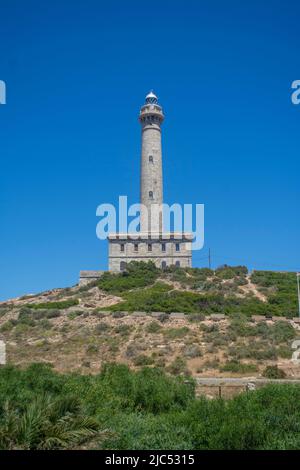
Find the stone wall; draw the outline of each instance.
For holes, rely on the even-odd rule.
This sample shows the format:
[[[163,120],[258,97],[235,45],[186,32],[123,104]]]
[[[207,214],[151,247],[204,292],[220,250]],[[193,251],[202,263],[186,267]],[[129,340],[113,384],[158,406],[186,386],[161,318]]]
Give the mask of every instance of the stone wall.
[[[0,365],[5,365],[6,363],[6,345],[4,341],[0,340]]]
[[[98,280],[104,272],[105,271],[80,271],[79,280],[79,285],[81,286],[89,284],[91,282]]]
[[[109,239],[109,271],[121,271],[121,263],[128,263],[131,261],[145,261],[143,262],[153,261],[157,267],[161,268],[173,265],[177,265],[181,267],[191,267],[191,262],[192,258],[191,253],[191,241],[185,238],[179,239],[166,239],[142,238],[135,240],[129,240],[126,236],[117,238],[113,237]],[[151,252],[149,249],[149,245],[151,245]],[[179,250],[175,249],[178,245]]]

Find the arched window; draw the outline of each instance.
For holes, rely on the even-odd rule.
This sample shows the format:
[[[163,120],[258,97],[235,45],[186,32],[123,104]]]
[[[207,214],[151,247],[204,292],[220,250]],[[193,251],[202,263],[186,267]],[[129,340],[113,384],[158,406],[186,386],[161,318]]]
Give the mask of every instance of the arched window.
[[[165,269],[167,265],[166,261],[162,261],[161,266],[162,269]]]
[[[176,261],[175,264],[176,267],[180,267],[180,261]]]
[[[149,162],[152,163],[153,163],[153,156],[151,155],[149,155]]]
[[[152,199],[153,199],[153,191],[149,191],[149,198]]]
[[[121,261],[120,264],[120,271],[124,271],[126,268],[126,262],[125,261]]]

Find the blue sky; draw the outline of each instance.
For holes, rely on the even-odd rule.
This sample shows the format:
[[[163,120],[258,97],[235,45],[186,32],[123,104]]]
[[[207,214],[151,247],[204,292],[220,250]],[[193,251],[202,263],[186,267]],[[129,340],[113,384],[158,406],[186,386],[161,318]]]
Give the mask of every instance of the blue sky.
[[[300,106],[293,105],[290,98],[292,80],[300,79],[299,28],[300,5],[295,1],[163,1],[157,2],[76,0],[28,1],[3,0],[0,4],[0,79],[7,83],[7,105],[0,105],[0,222],[0,299],[77,283],[79,269],[107,269],[107,243],[96,238],[96,206],[103,202],[117,203],[118,195],[128,194],[129,202],[138,202],[139,188],[140,128],[137,117],[146,92],[153,88],[158,95],[166,116],[163,126],[164,190],[165,202],[205,203],[205,247],[193,255],[194,266],[207,266],[207,250],[211,247],[213,267],[222,264],[242,264],[259,269],[300,270],[299,237],[300,233],[299,140]]]

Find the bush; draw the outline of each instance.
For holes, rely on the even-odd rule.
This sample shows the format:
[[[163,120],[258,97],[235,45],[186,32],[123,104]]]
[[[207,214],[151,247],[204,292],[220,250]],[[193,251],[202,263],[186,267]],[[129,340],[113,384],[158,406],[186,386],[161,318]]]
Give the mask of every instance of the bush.
[[[202,352],[200,347],[197,345],[187,345],[184,349],[183,351],[183,355],[188,358],[202,357]]]
[[[101,334],[106,333],[109,329],[110,331],[110,326],[106,323],[105,322],[101,322],[95,326],[94,332],[97,334]]]
[[[79,310],[75,311],[73,311],[68,313],[68,317],[71,321],[72,320],[78,317],[79,316],[83,315],[86,312]]]
[[[264,370],[262,375],[267,378],[272,379],[282,379],[286,377],[286,373],[276,365],[272,366],[267,366]]]
[[[296,277],[295,273],[289,272],[256,271],[255,271],[251,274],[251,282],[264,289],[264,293],[268,296],[268,305],[269,305],[273,315],[292,317],[296,316],[298,312],[296,281]]]
[[[176,357],[172,363],[167,367],[167,371],[174,375],[186,374],[187,373],[187,369],[186,362],[182,357]]]
[[[95,353],[99,352],[99,346],[95,344],[89,344],[86,349],[86,352],[89,353]]]
[[[132,262],[127,265],[126,270],[118,274],[114,274],[106,272],[102,275],[98,283],[98,287],[102,290],[112,293],[118,294],[131,289],[144,287],[154,283],[158,276],[160,272],[153,262]]]
[[[153,334],[158,333],[160,332],[162,328],[160,324],[158,322],[154,321],[151,322],[151,323],[146,326],[145,331],[148,333]]]
[[[52,302],[38,303],[34,304],[34,303],[28,304],[25,306],[31,309],[66,309],[72,306],[78,305],[80,300],[76,299],[68,299],[70,300]]]
[[[9,320],[7,321],[1,325],[0,329],[0,333],[1,331],[2,333],[11,331],[15,325],[14,324],[11,320]]]
[[[132,326],[124,324],[120,324],[122,325],[119,325],[114,328],[114,332],[117,334],[122,335],[120,336],[125,336],[129,335],[133,328]]]
[[[272,335],[274,339],[277,343],[280,343],[287,342],[295,338],[296,334],[296,332],[292,325],[284,321],[279,321],[274,324],[272,332]]]
[[[145,355],[137,355],[133,360],[134,365],[137,366],[145,366],[153,364],[154,361],[153,358],[150,357]]]
[[[165,336],[169,339],[172,339],[181,338],[185,336],[190,332],[189,328],[185,327],[180,327],[182,328],[173,328],[165,329],[162,331]]]
[[[257,371],[257,367],[255,364],[251,364],[241,363],[238,361],[230,361],[232,362],[228,362],[221,367],[219,371],[227,372],[238,373],[242,374],[255,372]]]

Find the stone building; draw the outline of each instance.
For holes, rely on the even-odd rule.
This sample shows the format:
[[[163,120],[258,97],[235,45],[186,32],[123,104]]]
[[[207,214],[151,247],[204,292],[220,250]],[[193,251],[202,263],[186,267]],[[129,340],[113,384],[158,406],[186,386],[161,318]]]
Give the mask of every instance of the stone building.
[[[157,267],[164,268],[172,265],[183,267],[190,267],[192,260],[191,242],[193,237],[190,233],[164,232],[163,227],[163,216],[162,211],[163,193],[161,127],[164,117],[162,109],[155,94],[151,91],[146,97],[145,103],[141,108],[139,118],[142,130],[141,155],[140,198],[141,207],[140,220],[140,231],[137,237],[129,233],[109,233],[109,270],[117,272],[125,269],[128,262],[133,261],[153,261]]]

